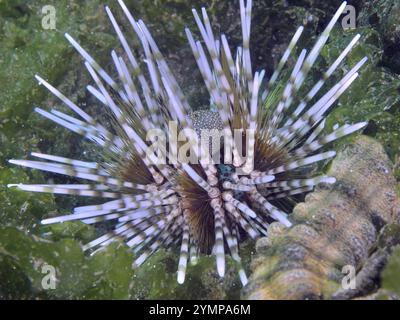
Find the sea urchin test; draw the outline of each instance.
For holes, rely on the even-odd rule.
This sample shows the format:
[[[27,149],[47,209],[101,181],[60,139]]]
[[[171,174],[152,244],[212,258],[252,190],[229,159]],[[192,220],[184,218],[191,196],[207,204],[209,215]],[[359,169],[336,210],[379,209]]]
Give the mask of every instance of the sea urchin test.
[[[71,214],[45,219],[41,223],[48,224],[77,220],[90,224],[114,221],[112,230],[84,245],[84,249],[95,252],[114,241],[123,240],[135,254],[134,267],[138,267],[152,254],[161,248],[177,248],[180,252],[177,275],[177,282],[184,283],[187,263],[196,263],[198,255],[215,255],[217,273],[223,278],[225,271],[225,255],[229,254],[235,262],[241,282],[246,286],[247,278],[242,266],[239,250],[241,241],[246,237],[256,238],[267,234],[269,223],[275,219],[287,227],[291,226],[287,208],[294,195],[311,191],[315,185],[322,183],[335,183],[334,177],[316,176],[310,168],[319,162],[334,157],[336,152],[323,150],[328,143],[366,127],[366,123],[346,124],[329,133],[324,130],[325,120],[337,100],[357,78],[366,58],[353,65],[336,84],[328,89],[326,83],[359,40],[360,34],[354,38],[305,95],[299,94],[330,33],[346,6],[344,1],[309,52],[305,49],[296,54],[297,44],[304,27],[298,28],[271,77],[266,80],[264,71],[253,71],[250,52],[250,37],[252,1],[240,0],[240,14],[243,44],[233,51],[225,35],[215,35],[204,7],[199,14],[194,8],[193,13],[202,41],[197,40],[190,30],[186,28],[186,34],[215,111],[193,111],[173,74],[144,22],[134,18],[124,3],[119,0],[122,11],[141,44],[145,59],[139,62],[112,12],[106,6],[106,10],[121,45],[121,54],[111,51],[115,79],[101,67],[89,53],[67,33],[66,38],[82,57],[95,86],[90,85],[86,88],[98,101],[98,107],[110,110],[112,131],[39,76],[35,78],[74,112],[74,116],[53,109],[48,111],[37,107],[36,112],[54,122],[86,138],[98,146],[97,163],[40,153],[31,153],[38,160],[9,160],[13,164],[82,179],[82,184],[23,184],[9,185],[27,191],[95,197],[99,199],[96,204],[76,207]],[[146,140],[146,133],[153,129],[168,130],[169,121],[174,121],[187,140],[203,129],[218,129],[230,138],[237,129],[242,131],[241,140],[245,141],[247,160],[243,163],[234,138],[231,150],[232,163],[213,163],[200,160],[198,164],[168,160],[164,163],[155,162],[148,149],[152,142]],[[287,68],[289,78],[280,91],[275,89]],[[180,142],[168,141],[168,148],[175,148]],[[276,102],[270,105],[271,97],[279,92]],[[288,67],[288,60],[294,58],[293,67]],[[196,149],[192,152],[203,153],[205,148]]]

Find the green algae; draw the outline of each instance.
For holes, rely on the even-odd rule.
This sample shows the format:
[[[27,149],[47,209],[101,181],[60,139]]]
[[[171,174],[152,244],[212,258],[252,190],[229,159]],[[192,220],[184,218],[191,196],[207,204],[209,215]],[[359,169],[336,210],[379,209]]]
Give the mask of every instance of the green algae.
[[[81,138],[51,123],[32,112],[34,106],[66,108],[35,82],[33,76],[38,73],[74,100],[80,102],[95,114],[98,109],[85,92],[85,85],[91,81],[83,70],[81,59],[64,38],[63,33],[70,32],[104,67],[109,68],[109,52],[117,42],[103,9],[102,1],[33,1],[21,0],[0,2],[0,66],[0,99],[0,250],[0,298],[61,298],[78,299],[113,298],[122,299],[177,298],[192,299],[197,298],[226,299],[239,297],[240,285],[232,261],[228,260],[227,276],[222,280],[216,275],[214,258],[202,257],[196,266],[189,266],[186,282],[180,286],[176,281],[177,252],[163,250],[157,253],[138,270],[132,271],[133,258],[126,246],[116,243],[93,256],[82,253],[81,245],[96,237],[96,229],[77,221],[44,227],[39,225],[40,218],[68,212],[79,200],[43,194],[24,192],[4,187],[9,183],[40,183],[56,177],[35,171],[9,166],[7,159],[25,157],[31,150],[82,158],[80,150],[87,150],[86,157],[91,159],[96,150]],[[400,82],[395,69],[388,69],[396,56],[386,57],[385,52],[394,45],[397,33],[394,11],[386,8],[395,6],[396,1],[378,1],[384,10],[375,10],[368,6],[360,15],[360,25],[356,30],[344,31],[337,27],[323,54],[317,68],[327,67],[356,33],[361,33],[362,40],[341,69],[342,73],[366,54],[370,60],[361,73],[360,77],[340,100],[339,105],[328,120],[328,128],[340,123],[369,120],[368,133],[382,141],[393,159],[399,156],[400,140],[398,134],[400,122],[398,111]],[[184,34],[184,26],[196,31],[190,9],[200,7],[197,1],[126,1],[137,17],[142,17],[150,28],[194,106],[198,107],[208,102],[199,73],[193,74],[195,64]],[[325,1],[294,1],[295,5],[287,7],[286,1],[277,0],[267,3],[255,1],[254,12],[257,23],[253,23],[252,45],[255,49],[254,58],[258,67],[271,71],[295,30],[307,18],[307,32],[312,35],[337,7]],[[210,17],[216,22],[217,28],[231,33],[230,42],[238,45],[240,32],[236,2],[211,1],[208,5]],[[56,6],[57,30],[44,30],[41,26],[41,8],[52,3]],[[44,274],[40,271],[45,262],[56,267],[58,283],[55,290],[44,290],[41,283]],[[244,265],[248,266],[252,245],[244,247]],[[379,15],[379,22],[370,24],[373,15]],[[304,45],[316,38],[310,35]],[[312,78],[317,79],[318,72]]]
[[[207,257],[201,258],[195,266],[189,265],[187,271],[187,277],[182,285],[178,284],[176,280],[176,271],[178,258],[178,254],[170,251],[160,250],[152,257],[140,268],[136,271],[132,288],[132,298],[137,299],[225,299],[234,298],[238,299],[241,286],[232,262],[228,259],[226,276],[222,279],[216,274],[215,259],[212,257]]]
[[[139,268],[135,272],[134,279],[131,290],[131,298],[136,299],[239,299],[242,286],[237,273],[237,267],[231,258],[227,256],[226,265],[226,273],[223,279],[218,276],[216,269],[215,258],[211,256],[201,257],[196,264],[188,264],[185,282],[181,285],[177,283],[176,278],[177,262],[179,257],[177,252],[172,250],[167,251],[163,249],[157,252],[151,257]],[[245,241],[241,247],[241,258],[247,274],[254,245],[254,241]]]
[[[395,249],[390,257],[388,262],[382,275],[382,288],[395,293],[400,296],[400,276],[399,272],[400,268],[400,247],[397,247],[397,249]]]
[[[400,73],[400,58],[398,53],[400,48],[399,40],[400,38],[400,30],[398,18],[400,14],[400,3],[396,0],[374,0],[365,2],[364,9],[360,13],[359,20],[361,24],[370,25],[382,35],[383,41],[383,48],[385,53],[382,59],[382,64],[397,73]]]
[[[18,226],[22,221],[21,214],[16,214],[23,209],[26,219],[25,224],[32,216],[37,219],[41,218],[46,212],[54,209],[54,198],[47,195],[37,195],[32,198],[27,194],[4,187],[9,183],[26,183],[30,181],[43,181],[45,175],[36,171],[23,170],[11,166],[7,163],[8,159],[24,157],[31,151],[51,152],[52,148],[48,145],[54,144],[60,154],[68,155],[73,149],[72,145],[80,146],[78,137],[63,129],[50,123],[45,119],[32,112],[35,106],[46,104],[46,98],[50,96],[34,79],[34,75],[38,73],[55,84],[59,83],[65,75],[71,68],[71,63],[79,63],[78,59],[64,37],[62,32],[67,31],[79,38],[83,38],[90,48],[104,50],[113,44],[114,39],[109,34],[103,33],[104,29],[96,27],[103,10],[94,1],[82,6],[76,1],[59,1],[56,6],[57,30],[44,30],[41,26],[41,8],[49,3],[45,1],[6,1],[0,3],[3,18],[0,22],[1,33],[0,40],[0,63],[1,67],[0,78],[2,85],[0,89],[1,102],[0,107],[0,184],[0,200],[5,204],[0,209],[0,221],[2,226],[13,224],[13,215],[17,221]],[[97,29],[96,40],[86,36],[89,28]],[[56,106],[61,104],[56,99],[50,98],[47,102]],[[68,91],[76,91],[71,84]],[[92,18],[97,13],[98,18]]]
[[[83,4],[77,1],[59,1],[54,5],[56,9],[56,30],[44,30],[41,26],[41,9],[48,1],[6,1],[0,3],[1,20],[0,53],[0,80],[2,84],[0,91],[1,102],[0,107],[0,200],[1,204],[0,211],[0,297],[5,298],[128,298],[129,281],[132,275],[131,258],[126,249],[113,246],[92,258],[85,257],[78,240],[86,241],[93,239],[94,231],[80,222],[42,228],[39,223],[40,219],[57,210],[58,206],[53,196],[46,194],[32,194],[5,187],[10,183],[44,182],[49,176],[34,170],[24,170],[7,164],[7,159],[24,157],[31,151],[51,151],[53,147],[61,154],[68,155],[78,139],[66,130],[57,127],[32,112],[34,106],[48,104],[59,106],[60,102],[50,96],[34,79],[34,74],[38,73],[50,82],[57,84],[64,81],[63,90],[75,98],[83,95],[84,86],[77,91],[75,83],[81,72],[71,67],[82,62],[64,38],[63,33],[68,32],[85,42],[86,46],[101,57],[115,42],[115,38],[104,30],[103,23],[106,19],[102,6],[94,0]],[[56,268],[58,282],[54,290],[44,290],[41,284],[44,275],[39,268],[46,263]]]
[[[382,65],[384,54],[384,36],[370,26],[360,25],[357,29],[344,31],[336,28],[330,41],[324,49],[321,54],[325,61],[326,65],[333,62],[343,48],[358,32],[361,36],[360,43],[349,55],[341,70],[342,74],[347,71],[366,55],[368,61],[360,71],[360,75],[340,99],[338,105],[328,117],[327,127],[331,128],[336,124],[353,123],[361,121],[369,121],[365,133],[378,139],[384,146],[390,157],[394,161],[400,153],[399,123],[400,119],[399,109],[400,105],[400,77],[392,70]],[[343,139],[338,144],[344,144],[347,139]]]
[[[1,3],[1,12],[5,12],[0,26],[2,30],[1,38],[0,59],[2,70],[0,74],[2,103],[0,116],[3,121],[0,126],[2,133],[10,135],[16,126],[25,124],[24,120],[26,120],[35,104],[41,104],[46,96],[44,91],[36,83],[33,78],[34,74],[39,73],[52,82],[62,77],[69,69],[71,65],[65,62],[69,61],[75,53],[65,40],[63,33],[69,32],[79,39],[84,39],[86,44],[93,49],[103,48],[110,45],[110,35],[97,32],[95,40],[87,36],[87,31],[93,29],[99,29],[96,25],[106,18],[100,19],[103,10],[96,1],[82,3],[77,1],[67,1],[63,0],[54,5],[56,12],[56,30],[47,30],[42,28],[41,23],[43,16],[41,9],[50,2],[46,1],[7,1]],[[12,15],[17,15],[11,18],[7,14]]]
[[[369,59],[359,72],[359,76],[340,98],[338,104],[328,116],[326,127],[329,132],[334,126],[364,121],[368,121],[368,125],[364,133],[376,138],[383,144],[390,157],[394,161],[400,153],[399,123],[400,119],[399,109],[400,103],[400,77],[387,67],[382,66],[383,53],[383,40],[381,34],[369,26],[360,26],[355,29],[345,30],[337,26],[333,31],[329,43],[322,49],[321,58],[317,63],[317,71],[312,73],[301,92],[305,94],[321,76],[321,70],[327,70],[355,35],[360,33],[361,37],[358,43],[338,69],[332,79],[328,79],[327,86],[334,84],[338,81],[359,61],[365,57]],[[346,144],[348,137],[336,142],[337,149]]]
[[[1,270],[0,293],[7,292],[8,297],[75,299],[108,298],[123,299],[129,298],[129,284],[134,275],[131,266],[132,256],[125,245],[113,244],[93,256],[85,256],[79,243],[72,239],[64,239],[54,242],[11,228],[2,228],[0,230],[0,254]],[[47,272],[45,266],[55,267],[55,288],[47,288],[45,284]],[[9,273],[4,271],[8,269],[18,271]],[[25,283],[20,287],[15,283]],[[25,291],[28,287],[30,292]],[[14,284],[10,287],[9,283]]]

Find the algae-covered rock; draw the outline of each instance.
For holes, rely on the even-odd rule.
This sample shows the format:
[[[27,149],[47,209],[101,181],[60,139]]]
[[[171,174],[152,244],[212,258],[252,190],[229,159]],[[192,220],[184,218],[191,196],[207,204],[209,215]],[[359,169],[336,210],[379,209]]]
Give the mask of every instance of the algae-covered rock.
[[[374,0],[372,1],[367,1],[359,16],[360,23],[367,25],[370,24],[373,28],[379,32],[384,40],[384,46],[385,54],[382,61],[384,65],[399,74],[400,72],[400,59],[398,54],[400,47],[400,27],[398,19],[400,15],[400,3],[396,0]]]
[[[178,284],[176,280],[176,273],[178,254],[162,250],[156,253],[137,270],[135,272],[134,281],[132,285],[132,298],[137,299],[226,299],[239,297],[239,291],[241,286],[232,262],[228,260],[227,271],[224,279],[219,278],[215,271],[215,259],[212,257],[201,257],[196,265],[188,267],[188,276],[182,285]]]
[[[400,276],[399,272],[400,268],[400,247],[398,246],[393,252],[389,259],[389,260],[384,271],[383,270],[382,279],[382,288],[383,288],[400,296]]]
[[[7,159],[25,157],[31,150],[83,159],[95,160],[96,149],[80,137],[61,128],[32,112],[34,107],[67,109],[34,80],[34,74],[38,73],[90,113],[99,118],[97,102],[86,92],[85,86],[91,82],[80,57],[67,42],[63,35],[67,31],[83,45],[98,62],[114,75],[115,71],[110,64],[110,49],[117,47],[118,41],[107,17],[101,0],[88,1],[66,0],[52,2],[56,12],[56,30],[47,30],[42,27],[42,8],[50,2],[43,0],[0,1],[0,187],[0,279],[0,297],[5,298],[214,298],[222,299],[237,298],[240,287],[231,261],[224,281],[215,275],[215,261],[211,258],[202,258],[196,266],[190,266],[190,275],[182,287],[176,283],[176,254],[172,252],[160,252],[134,273],[131,269],[133,258],[125,246],[115,244],[91,257],[81,252],[80,243],[89,241],[95,237],[97,229],[78,222],[42,227],[39,223],[40,219],[63,211],[67,214],[79,201],[75,198],[23,192],[5,187],[7,183],[46,183],[50,181],[67,182],[63,177],[8,166]],[[334,59],[355,32],[361,32],[363,39],[342,70],[348,70],[350,64],[367,54],[370,62],[347,95],[342,97],[338,110],[329,120],[329,127],[338,122],[354,122],[360,120],[371,120],[368,133],[385,142],[393,158],[398,154],[399,141],[398,132],[400,117],[395,111],[399,103],[398,77],[380,66],[382,60],[388,68],[391,62],[395,71],[398,55],[391,54],[389,58],[381,54],[393,52],[398,42],[395,19],[398,6],[396,0],[372,1],[380,6],[365,6],[368,1],[357,1],[357,7],[380,17],[379,24],[360,12],[360,26],[357,30],[343,32],[339,27],[322,53],[321,69]],[[226,30],[230,44],[237,45],[241,40],[239,9],[236,1],[190,1],[172,0],[158,1],[142,0],[138,1],[126,0],[128,7],[148,25],[194,108],[208,106],[208,98],[199,73],[184,34],[184,26],[198,33],[190,8],[205,5],[216,29]],[[280,0],[254,0],[252,34],[253,59],[255,69],[264,68],[270,74],[298,25],[307,24],[306,36],[300,45],[305,46],[311,43],[340,3],[315,0],[286,1]],[[46,262],[56,267],[58,283],[56,290],[44,290],[41,284],[44,275],[41,271],[42,262]],[[129,28],[115,0],[108,3],[125,30]],[[132,46],[140,45],[132,36]]]
[[[176,275],[178,256],[178,251],[173,251],[159,250],[139,268],[135,271],[134,280],[131,286],[131,299],[214,299],[218,300],[231,299],[239,299],[242,286],[239,279],[236,266],[230,257],[226,257],[227,261],[227,267],[224,278],[220,278],[216,272],[215,257],[211,256],[200,256],[196,265],[188,264],[186,281],[181,285],[176,282]],[[253,246],[255,245],[252,241],[248,241],[241,246],[241,256],[244,267],[247,273]]]
[[[64,32],[69,32],[79,39],[85,41],[87,47],[98,53],[109,51],[109,47],[115,42],[115,38],[105,33],[102,25],[106,17],[99,3],[93,1],[83,4],[76,1],[59,1],[55,4],[56,30],[42,28],[42,8],[49,3],[45,1],[8,1],[0,3],[1,12],[0,27],[2,31],[0,38],[0,80],[2,84],[0,90],[0,185],[0,198],[5,205],[0,208],[0,219],[1,225],[13,224],[13,216],[17,219],[21,219],[20,210],[24,211],[27,225],[32,214],[37,219],[54,209],[53,197],[46,195],[35,195],[32,199],[29,194],[23,194],[15,190],[7,189],[3,185],[10,183],[28,183],[31,179],[40,182],[51,176],[31,171],[25,175],[23,170],[11,168],[7,162],[8,159],[26,156],[31,151],[50,152],[56,148],[58,154],[71,155],[81,146],[80,139],[66,130],[51,124],[45,119],[32,111],[35,106],[60,106],[61,102],[54,97],[46,101],[49,94],[33,79],[36,73],[58,86],[67,73],[76,80],[82,69],[71,67],[82,62],[63,36]],[[74,80],[63,86],[63,92],[76,100],[84,91],[84,84],[78,90]],[[91,29],[98,31],[91,36],[87,31]]]
[[[86,256],[83,252],[79,243],[71,239],[64,239],[54,242],[38,237],[10,227],[6,228],[0,227],[0,234],[0,290],[1,298],[41,298],[82,299],[100,298],[115,299],[127,299],[129,295],[129,285],[133,277],[133,271],[131,267],[132,256],[125,245],[115,243],[93,256]],[[50,277],[52,269],[55,272],[53,286]],[[15,270],[15,272],[7,273],[7,270]]]
[[[383,50],[382,40],[380,34],[375,30],[365,26],[361,26],[354,30],[348,30],[344,34],[342,30],[336,29],[332,36],[331,40],[321,53],[326,65],[333,62],[348,42],[359,32],[361,36],[360,43],[350,54],[342,68],[343,75],[363,57],[367,56],[368,60],[365,66],[361,69],[359,77],[341,97],[338,105],[333,111],[328,118],[327,128],[332,128],[335,124],[354,123],[360,121],[369,121],[369,124],[365,132],[374,137],[384,144],[386,150],[389,154],[391,159],[394,160],[400,151],[399,123],[400,115],[398,111],[400,104],[400,96],[399,92],[400,84],[400,79],[398,75],[394,74],[389,70],[381,66]]]
[[[356,29],[344,31],[337,27],[329,42],[321,53],[326,63],[333,62],[339,50],[344,48],[344,44],[350,40],[357,33],[361,34],[360,44],[352,51],[342,69],[344,71],[349,70],[362,56],[367,56],[369,60],[361,70],[359,78],[355,81],[340,99],[338,107],[333,111],[328,119],[328,128],[337,123],[342,124],[366,120],[370,122],[365,133],[376,138],[381,141],[393,162],[400,154],[399,122],[400,118],[400,84],[399,69],[394,60],[399,58],[398,15],[399,5],[398,1],[386,0],[366,1],[360,8]],[[389,47],[397,49],[388,49]]]
[[[356,285],[354,289],[348,290],[341,288],[332,295],[333,299],[366,299],[370,300],[383,299],[394,299],[398,300],[399,296],[392,291],[388,290],[382,283],[383,272],[387,265],[390,256],[400,243],[400,226],[399,221],[392,221],[394,222],[384,226],[380,232],[378,239],[372,253],[364,263],[361,269],[357,274],[355,280]],[[400,219],[400,213],[394,216]]]
[[[38,221],[43,215],[45,210],[54,210],[55,206],[53,196],[46,194],[35,195],[10,189],[5,186],[6,183],[21,183],[28,182],[29,180],[28,176],[22,171],[15,168],[5,168],[0,166],[0,226],[11,226],[18,227],[33,231],[38,229]]]
[[[345,274],[342,273],[343,267],[352,267],[354,272],[364,266],[373,248],[377,245],[379,233],[384,226],[398,221],[400,200],[397,198],[396,191],[397,184],[392,172],[392,165],[382,147],[377,141],[365,136],[358,136],[333,159],[327,175],[336,177],[336,183],[330,186],[322,185],[306,197],[305,202],[299,204],[294,208],[291,218],[295,225],[285,230],[278,226],[269,230],[268,240],[257,246],[258,254],[252,265],[252,274],[249,284],[243,291],[244,298],[250,299],[329,299],[341,286]]]
[[[42,229],[39,223],[41,218],[58,209],[53,196],[46,194],[32,194],[4,187],[10,183],[24,183],[45,181],[53,177],[33,171],[25,171],[8,165],[7,160],[11,158],[22,157],[31,151],[51,152],[53,148],[60,154],[70,155],[79,145],[77,138],[66,130],[55,127],[32,111],[35,105],[62,105],[53,97],[46,102],[47,92],[34,80],[34,74],[38,74],[56,85],[65,79],[65,73],[70,77],[63,86],[63,91],[74,98],[84,97],[84,84],[77,89],[74,79],[81,78],[81,68],[72,68],[82,62],[64,38],[63,33],[68,32],[85,42],[87,47],[96,52],[101,56],[102,52],[108,52],[110,47],[115,42],[115,38],[103,32],[106,18],[102,7],[96,0],[85,3],[73,1],[59,1],[54,5],[56,12],[56,30],[44,30],[41,25],[43,15],[41,10],[49,1],[9,1],[0,3],[1,14],[0,25],[1,30],[0,63],[1,67],[0,78],[2,85],[0,89],[1,102],[0,107],[0,200],[2,204],[0,208],[0,278],[0,298],[127,298],[130,279],[133,273],[131,267],[131,258],[126,251],[113,246],[92,258],[87,258],[76,240],[87,241],[94,236],[93,231],[81,223],[65,224]],[[56,289],[44,289],[41,282],[47,273],[42,273],[42,267],[48,264],[56,269]],[[42,233],[48,240],[38,236]],[[94,32],[88,33],[91,28]]]
[[[3,17],[0,22],[1,32],[0,62],[1,66],[0,80],[2,84],[1,91],[2,102],[0,108],[2,122],[0,126],[2,133],[11,136],[15,131],[15,127],[25,125],[23,121],[27,119],[32,110],[34,104],[42,104],[45,96],[45,91],[38,86],[33,76],[39,73],[51,82],[56,82],[69,70],[74,51],[64,38],[64,32],[69,32],[77,38],[85,41],[87,47],[91,47],[93,51],[108,52],[113,39],[110,35],[103,35],[99,32],[95,33],[96,38],[90,37],[90,30],[95,31],[104,31],[103,24],[105,20],[103,9],[97,1],[92,1],[83,3],[78,1],[59,1],[54,5],[56,29],[46,29],[42,27],[42,20],[45,15],[42,10],[49,2],[40,0],[38,1],[12,1],[2,2],[0,6]]]

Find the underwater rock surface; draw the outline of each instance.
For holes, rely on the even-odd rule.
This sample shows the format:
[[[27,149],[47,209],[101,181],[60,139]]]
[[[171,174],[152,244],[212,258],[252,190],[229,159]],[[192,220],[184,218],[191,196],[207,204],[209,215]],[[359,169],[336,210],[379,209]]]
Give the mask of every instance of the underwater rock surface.
[[[239,289],[234,277],[222,281],[210,272],[215,268],[211,261],[200,262],[195,280],[188,279],[185,287],[178,287],[175,280],[175,267],[165,268],[169,260],[163,257],[176,253],[160,253],[134,275],[130,268],[133,258],[124,245],[112,247],[95,258],[84,256],[79,244],[93,238],[96,231],[80,223],[65,223],[59,226],[41,227],[38,222],[51,211],[58,215],[60,208],[72,207],[75,200],[43,194],[32,194],[4,188],[6,183],[50,181],[56,178],[52,175],[26,171],[7,165],[6,159],[21,157],[31,151],[76,155],[82,149],[90,149],[87,144],[66,130],[56,127],[31,111],[35,105],[61,105],[38,86],[33,77],[37,72],[54,84],[70,97],[75,98],[90,111],[95,109],[83,86],[75,85],[89,82],[89,76],[81,70],[81,61],[63,37],[64,31],[73,34],[92,52],[101,64],[109,60],[108,53],[117,41],[103,9],[103,1],[57,1],[57,30],[51,31],[41,29],[41,8],[49,2],[45,0],[30,1],[18,0],[0,2],[0,101],[0,215],[0,298],[167,298],[185,297],[190,298],[239,298]],[[367,119],[371,121],[367,133],[383,143],[392,160],[398,159],[400,153],[399,72],[398,1],[394,0],[356,1],[358,17],[357,29],[344,32],[340,29],[333,35],[327,48],[322,54],[326,61],[321,61],[321,71],[348,41],[357,31],[362,34],[362,43],[351,55],[353,61],[366,54],[371,58],[367,68],[353,88],[341,99],[339,107],[328,121],[330,125]],[[259,68],[272,70],[294,31],[306,14],[310,17],[307,28],[310,32],[310,42],[315,31],[322,26],[341,1],[333,2],[318,0],[263,1],[255,0],[254,36],[251,41],[257,49],[253,58]],[[192,75],[195,63],[184,36],[184,26],[193,27],[192,6],[200,7],[198,1],[142,1],[126,1],[130,8],[149,25],[172,67],[176,67],[176,75],[183,74],[179,81],[199,107],[206,106],[200,74]],[[236,1],[215,1],[201,1],[210,11],[210,15],[235,41],[235,34],[240,34]],[[63,263],[67,271],[62,272],[62,281],[66,283],[55,291],[45,291],[41,286],[41,265],[34,261],[54,263],[55,267]],[[389,263],[383,276],[383,286],[391,290],[399,283],[397,275],[400,267],[394,251],[393,263]],[[146,273],[158,266],[157,270],[166,271],[161,277],[159,272]],[[200,283],[203,289],[195,293],[191,289]],[[93,277],[99,272],[103,272],[96,282]],[[25,254],[31,254],[32,259],[23,260]],[[248,257],[254,246],[247,246]],[[111,265],[114,255],[120,257]],[[80,287],[72,285],[80,280]],[[126,269],[126,274],[117,271]]]
[[[306,201],[295,206],[292,216],[294,227],[285,230],[278,222],[271,225],[268,237],[257,240],[257,256],[252,262],[252,273],[249,284],[243,291],[243,297],[249,299],[329,299],[340,287],[346,273],[342,273],[342,267],[347,266],[361,272],[378,240],[379,233],[385,225],[400,222],[400,202],[396,193],[397,183],[393,175],[392,165],[383,148],[377,141],[365,136],[359,136],[341,151],[333,161],[328,173],[336,178],[337,182],[330,186],[321,186],[306,197]]]

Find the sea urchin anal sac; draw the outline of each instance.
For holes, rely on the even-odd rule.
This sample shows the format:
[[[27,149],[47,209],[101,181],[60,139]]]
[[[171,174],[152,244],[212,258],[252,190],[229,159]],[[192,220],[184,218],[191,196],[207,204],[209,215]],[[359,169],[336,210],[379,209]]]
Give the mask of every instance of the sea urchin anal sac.
[[[277,84],[290,57],[295,56],[295,49],[304,27],[298,28],[269,80],[264,82],[264,71],[253,73],[249,49],[252,1],[240,1],[243,46],[236,49],[234,58],[225,35],[215,37],[205,8],[201,9],[201,16],[193,9],[193,13],[203,41],[196,41],[191,32],[186,28],[187,38],[210,95],[210,100],[218,111],[192,111],[184,95],[145,24],[140,20],[136,21],[123,2],[119,0],[120,5],[143,48],[145,59],[138,62],[110,9],[105,8],[123,48],[123,54],[111,53],[118,79],[114,80],[69,34],[64,35],[85,60],[85,64],[97,87],[88,86],[89,92],[110,110],[113,119],[111,128],[106,128],[41,77],[35,78],[75,113],[77,118],[53,109],[49,112],[37,107],[35,111],[54,122],[88,139],[100,147],[100,162],[89,162],[39,153],[31,155],[45,161],[9,160],[14,164],[86,180],[85,184],[55,184],[13,185],[23,190],[104,198],[100,204],[77,207],[68,215],[45,219],[41,223],[46,224],[77,220],[90,224],[114,220],[114,229],[85,245],[85,250],[100,249],[111,242],[122,238],[137,256],[133,266],[139,266],[153,253],[161,247],[180,246],[177,280],[183,284],[188,259],[194,263],[198,254],[215,254],[218,274],[222,277],[225,271],[225,254],[229,253],[237,264],[241,281],[245,285],[247,281],[239,254],[239,240],[246,235],[254,238],[267,233],[269,222],[277,220],[290,227],[290,222],[284,205],[294,195],[310,191],[319,183],[335,183],[334,177],[311,176],[310,165],[334,157],[335,151],[318,152],[327,144],[364,127],[366,122],[339,127],[329,134],[324,135],[325,118],[337,100],[358,76],[358,71],[366,61],[366,57],[352,67],[339,82],[321,94],[321,89],[356,44],[360,36],[356,36],[305,96],[298,94],[346,4],[342,4],[309,53],[304,49],[295,58],[289,79],[282,90],[276,90]],[[168,130],[170,121],[176,123],[178,129],[190,141],[192,133],[208,129],[221,129],[224,137],[232,137],[237,130],[246,148],[246,162],[242,161],[236,139],[229,155],[233,158],[232,164],[223,161],[218,164],[201,158],[198,164],[171,161],[171,154],[161,150],[168,161],[161,163],[149,154],[150,141],[146,137],[148,132],[155,129]],[[167,149],[172,149],[182,142],[169,140]],[[265,107],[278,91],[279,95],[273,106]],[[192,152],[196,155],[206,150],[193,148]]]

